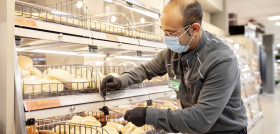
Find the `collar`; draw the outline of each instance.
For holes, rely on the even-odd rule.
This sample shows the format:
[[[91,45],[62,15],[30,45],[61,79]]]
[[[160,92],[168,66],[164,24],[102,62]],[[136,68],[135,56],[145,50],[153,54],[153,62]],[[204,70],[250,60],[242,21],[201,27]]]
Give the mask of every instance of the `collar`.
[[[184,61],[184,59],[190,59],[194,57],[195,56],[197,56],[197,52],[205,45],[207,37],[206,39],[206,33],[203,29],[203,34],[200,41],[195,48],[195,49],[190,52],[187,53],[183,55],[182,55],[181,59],[182,57],[182,61]]]

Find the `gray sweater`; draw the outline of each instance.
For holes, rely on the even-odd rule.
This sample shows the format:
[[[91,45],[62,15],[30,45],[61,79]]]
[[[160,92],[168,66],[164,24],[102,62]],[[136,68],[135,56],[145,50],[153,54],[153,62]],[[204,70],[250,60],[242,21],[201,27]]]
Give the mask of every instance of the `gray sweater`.
[[[122,73],[120,77],[122,84],[122,88],[124,88],[135,83],[139,83],[146,79],[151,79],[156,76],[162,76],[168,72],[169,78],[175,78],[181,81],[179,91],[175,91],[183,109],[174,110],[166,109],[166,110],[151,108],[147,108],[146,119],[146,124],[152,125],[157,129],[162,129],[169,132],[194,133],[235,133],[247,127],[247,123],[246,110],[243,102],[241,98],[241,94],[240,71],[237,59],[231,49],[223,42],[209,33],[204,31],[203,30],[203,35],[199,43],[194,50],[185,54],[179,54],[167,49],[160,52],[157,57],[143,65]]]

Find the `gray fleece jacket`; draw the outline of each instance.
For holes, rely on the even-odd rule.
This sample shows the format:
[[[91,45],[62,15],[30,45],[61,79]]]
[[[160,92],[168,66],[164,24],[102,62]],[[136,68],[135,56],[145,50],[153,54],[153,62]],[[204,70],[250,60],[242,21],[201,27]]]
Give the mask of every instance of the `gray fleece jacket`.
[[[183,110],[178,109],[173,111],[169,109],[163,110],[162,109],[148,108],[146,115],[146,124],[152,125],[157,129],[162,129],[169,132],[194,133],[222,133],[222,134],[238,132],[247,126],[246,110],[243,102],[241,98],[241,92],[240,71],[237,59],[231,49],[223,42],[209,33],[204,31],[203,30],[203,35],[199,43],[194,50],[188,53],[182,54],[175,53],[169,49],[166,49],[160,52],[156,58],[145,64],[123,73],[120,77],[119,77],[122,83],[122,89],[130,85],[141,82],[146,79],[151,79],[157,76],[162,76],[168,72],[169,78],[175,78],[181,81],[179,91],[176,91],[177,97],[180,101]]]

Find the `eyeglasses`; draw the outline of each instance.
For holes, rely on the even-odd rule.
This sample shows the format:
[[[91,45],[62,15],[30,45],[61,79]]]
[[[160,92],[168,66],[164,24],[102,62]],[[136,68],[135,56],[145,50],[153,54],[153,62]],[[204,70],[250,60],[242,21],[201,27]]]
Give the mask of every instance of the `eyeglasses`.
[[[188,32],[188,28],[189,29],[191,25],[188,25],[183,28],[175,32],[168,32],[164,31],[164,34],[165,32],[168,36],[173,37],[178,33],[179,33],[187,28],[186,32],[187,30]]]

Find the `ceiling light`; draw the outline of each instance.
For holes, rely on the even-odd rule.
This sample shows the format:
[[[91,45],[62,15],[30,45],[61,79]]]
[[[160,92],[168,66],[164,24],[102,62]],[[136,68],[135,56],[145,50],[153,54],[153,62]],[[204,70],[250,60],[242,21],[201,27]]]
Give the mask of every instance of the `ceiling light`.
[[[280,20],[280,16],[270,16],[272,17],[268,17],[268,20],[272,21],[276,20]]]
[[[111,18],[111,22],[114,23],[115,23],[117,19],[116,16],[112,16]]]
[[[114,1],[112,0],[103,0],[106,2],[112,3]]]
[[[145,23],[145,18],[142,17],[140,20],[141,23]]]
[[[45,50],[38,50],[40,49],[28,50],[16,49],[16,51],[30,52],[37,53],[42,53],[57,54],[69,55],[82,56],[97,57],[106,57],[106,55],[100,54],[84,54],[80,53],[68,52],[61,51]]]
[[[280,22],[276,22],[275,24],[276,26],[280,26]]]
[[[280,44],[276,44],[276,47],[280,47]]]
[[[77,9],[78,8],[81,8],[83,6],[83,2],[82,1],[78,1],[76,4]]]
[[[129,6],[123,6],[128,9],[136,12],[147,16],[155,19],[159,19],[159,14],[154,13],[150,12],[135,8],[127,7]]]

